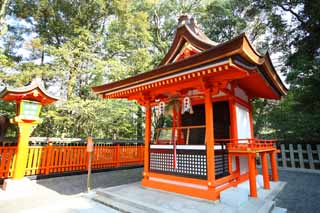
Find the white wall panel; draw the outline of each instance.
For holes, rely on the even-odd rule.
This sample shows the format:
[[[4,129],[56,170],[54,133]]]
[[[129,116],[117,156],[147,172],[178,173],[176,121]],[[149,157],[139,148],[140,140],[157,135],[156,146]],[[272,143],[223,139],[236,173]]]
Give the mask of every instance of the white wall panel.
[[[239,157],[240,165],[240,175],[245,174],[247,171],[248,173],[248,158],[246,157],[241,157],[243,156]]]
[[[245,107],[239,104],[236,104],[236,108],[237,124],[238,134],[238,138],[241,139],[251,138],[251,134],[250,119],[249,110]],[[248,173],[248,161],[247,157],[240,157],[240,173],[241,175],[246,173],[247,171]],[[239,141],[239,143],[246,143],[249,141]]]
[[[236,112],[237,122],[238,138],[241,139],[251,138],[250,119],[250,117],[248,109],[241,105],[240,104],[236,104]],[[244,143],[247,141],[239,141],[239,143]]]

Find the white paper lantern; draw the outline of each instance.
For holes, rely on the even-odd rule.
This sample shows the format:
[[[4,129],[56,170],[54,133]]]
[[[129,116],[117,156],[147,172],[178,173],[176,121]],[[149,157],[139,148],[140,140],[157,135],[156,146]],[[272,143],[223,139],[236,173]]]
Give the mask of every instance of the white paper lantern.
[[[159,104],[159,115],[163,115],[165,111],[165,102],[161,101]]]
[[[186,113],[184,112],[189,112],[191,114],[195,113],[193,111],[190,97],[184,97],[183,101],[182,114]]]

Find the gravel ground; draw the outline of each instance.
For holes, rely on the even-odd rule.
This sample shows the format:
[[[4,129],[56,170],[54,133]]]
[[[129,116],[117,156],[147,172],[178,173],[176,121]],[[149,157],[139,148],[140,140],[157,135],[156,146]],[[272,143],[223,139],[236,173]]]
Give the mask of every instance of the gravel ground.
[[[280,207],[287,208],[289,213],[309,213],[320,212],[320,173],[308,173],[292,171],[286,171],[280,170],[279,172],[280,180],[288,183],[282,191],[281,191],[276,200],[276,206]],[[141,180],[142,168],[135,168],[137,169],[119,170],[111,171],[107,172],[95,173],[92,174],[92,188],[102,188],[135,182]],[[72,195],[83,192],[86,192],[86,181],[87,175],[77,175],[73,176],[69,176],[37,180],[37,183],[64,195]]]
[[[320,174],[316,173],[307,173],[291,171],[281,171],[280,169],[279,174],[280,180],[288,183],[283,190],[278,194],[276,202],[276,206],[280,207],[287,208],[289,213],[313,213],[320,212]]]
[[[103,188],[115,186],[140,181],[142,178],[143,167],[139,168],[123,170],[117,170],[104,172],[94,173],[91,174],[91,189],[98,188]],[[35,181],[39,184],[55,191],[61,194],[68,195],[72,195],[87,191],[87,173],[82,175],[78,175],[58,177],[45,179],[42,179]]]

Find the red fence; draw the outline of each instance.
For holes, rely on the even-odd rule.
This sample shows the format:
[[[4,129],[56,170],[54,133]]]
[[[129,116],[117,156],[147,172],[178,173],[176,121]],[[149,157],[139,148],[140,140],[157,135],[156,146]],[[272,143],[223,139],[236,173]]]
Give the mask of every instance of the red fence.
[[[86,146],[30,146],[28,152],[28,159],[25,171],[25,175],[46,175],[56,173],[60,173],[72,171],[82,171],[87,170],[88,163],[88,154],[86,151]],[[112,168],[136,165],[143,165],[144,146],[140,145],[127,145],[123,146],[119,145],[110,145],[108,146],[95,146],[92,161],[92,168],[97,169]],[[0,147],[0,178],[7,178],[12,176],[12,171],[14,163],[16,148],[15,146],[11,147]]]
[[[16,150],[16,147],[0,147],[0,178],[7,178],[12,176],[12,170],[14,163],[15,158],[14,158]]]

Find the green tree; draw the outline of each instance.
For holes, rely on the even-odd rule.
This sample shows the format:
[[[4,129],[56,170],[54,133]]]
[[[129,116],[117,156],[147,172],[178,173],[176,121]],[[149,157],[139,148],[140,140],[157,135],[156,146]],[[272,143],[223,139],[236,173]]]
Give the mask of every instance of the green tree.
[[[287,81],[290,86],[289,94],[280,104],[276,105],[269,114],[269,124],[275,129],[278,137],[284,138],[290,140],[318,140],[320,133],[320,124],[319,120],[320,114],[320,99],[318,95],[320,79],[320,62],[319,58],[320,40],[320,15],[319,13],[320,5],[315,1],[304,0],[300,1],[289,1],[279,0],[275,1],[266,0],[255,2],[255,6],[268,16],[268,20],[267,24],[272,32],[270,35],[271,46],[274,51],[281,51],[283,64],[282,72],[287,76]]]

